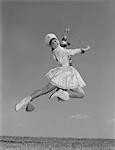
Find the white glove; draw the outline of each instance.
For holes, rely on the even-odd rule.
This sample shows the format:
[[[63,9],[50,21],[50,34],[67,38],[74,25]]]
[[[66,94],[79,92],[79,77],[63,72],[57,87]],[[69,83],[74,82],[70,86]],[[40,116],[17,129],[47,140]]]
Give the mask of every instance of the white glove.
[[[70,28],[66,28],[66,32],[67,34],[70,30]]]

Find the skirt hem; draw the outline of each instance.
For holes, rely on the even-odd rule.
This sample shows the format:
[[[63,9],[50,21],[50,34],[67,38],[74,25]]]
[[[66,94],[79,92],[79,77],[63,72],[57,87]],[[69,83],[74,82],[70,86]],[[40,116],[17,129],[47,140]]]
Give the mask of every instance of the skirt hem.
[[[50,81],[52,84],[58,87],[65,89],[74,89],[78,87],[82,87],[86,86],[86,84],[82,78],[79,72],[72,66],[61,66],[63,67],[59,67],[49,70],[49,71],[46,75],[46,76]]]
[[[67,90],[72,89],[76,89],[78,87],[85,87],[86,85],[87,84],[81,85],[83,86],[79,85],[68,88],[65,88],[65,87],[58,84],[52,81],[46,73],[46,76],[50,82],[51,83],[56,86],[62,89],[69,89]]]

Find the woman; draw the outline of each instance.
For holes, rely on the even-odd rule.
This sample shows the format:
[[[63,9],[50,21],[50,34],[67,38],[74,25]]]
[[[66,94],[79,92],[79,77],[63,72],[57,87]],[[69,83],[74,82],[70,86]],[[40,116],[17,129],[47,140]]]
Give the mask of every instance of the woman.
[[[30,111],[34,110],[34,108],[31,104],[30,102],[43,95],[55,90],[55,91],[50,97],[51,100],[53,97],[57,97],[59,99],[57,100],[62,100],[67,101],[71,98],[83,98],[85,94],[84,90],[82,88],[86,85],[84,81],[77,70],[73,67],[71,62],[69,58],[73,55],[77,54],[78,53],[83,53],[89,50],[91,48],[88,46],[85,48],[68,49],[61,46],[60,45],[59,41],[56,35],[52,33],[50,33],[46,35],[45,40],[45,44],[49,46],[52,50],[53,58],[57,61],[60,66],[56,68],[50,70],[46,75],[49,79],[50,81],[45,87],[35,91],[31,95],[26,97],[20,102],[16,105],[16,111],[20,110],[23,106],[27,104],[26,111]]]

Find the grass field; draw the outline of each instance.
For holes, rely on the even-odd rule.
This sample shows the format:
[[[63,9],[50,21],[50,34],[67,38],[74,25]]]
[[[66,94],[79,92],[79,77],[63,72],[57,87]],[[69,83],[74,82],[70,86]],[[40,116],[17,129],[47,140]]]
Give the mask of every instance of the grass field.
[[[5,136],[1,136],[0,139],[0,150],[115,150],[115,139],[84,139],[66,138],[55,138],[57,137],[52,138],[36,137],[19,137]]]

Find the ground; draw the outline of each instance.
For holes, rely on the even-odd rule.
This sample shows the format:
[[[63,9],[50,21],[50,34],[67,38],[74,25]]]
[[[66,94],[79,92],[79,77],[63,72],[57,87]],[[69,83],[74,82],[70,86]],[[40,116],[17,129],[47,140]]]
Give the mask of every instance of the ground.
[[[59,138],[53,137],[55,138],[36,137],[19,137],[5,136],[1,136],[0,139],[0,150],[115,150],[115,139],[84,139],[66,138]]]

